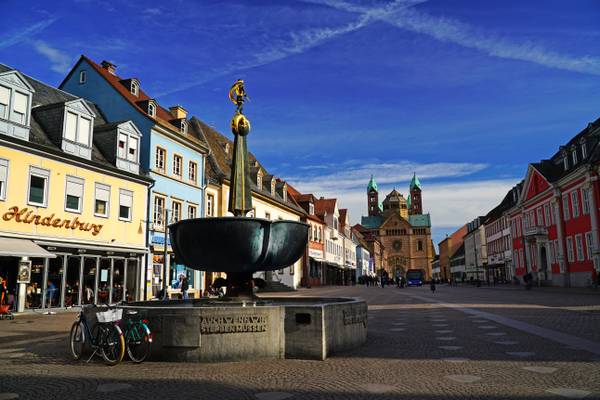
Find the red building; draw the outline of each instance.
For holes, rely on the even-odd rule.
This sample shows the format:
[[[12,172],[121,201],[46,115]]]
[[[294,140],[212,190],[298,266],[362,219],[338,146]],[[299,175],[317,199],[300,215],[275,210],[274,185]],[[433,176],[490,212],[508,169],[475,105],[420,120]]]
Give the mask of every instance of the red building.
[[[597,280],[599,264],[598,231],[598,209],[599,201],[598,168],[600,164],[600,147],[598,138],[600,134],[600,118],[573,138],[549,159],[529,165],[528,171],[514,207],[507,211],[510,222],[515,275],[521,279],[528,272],[542,284],[565,286],[587,286]]]

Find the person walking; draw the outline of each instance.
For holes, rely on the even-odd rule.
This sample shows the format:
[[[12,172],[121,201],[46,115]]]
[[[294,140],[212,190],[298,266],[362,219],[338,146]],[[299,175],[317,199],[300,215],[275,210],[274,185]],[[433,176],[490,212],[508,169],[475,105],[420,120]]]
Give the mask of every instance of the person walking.
[[[431,279],[430,284],[430,289],[432,293],[435,293],[436,288],[435,281],[434,279]]]
[[[181,286],[182,298],[184,300],[189,298],[188,295],[188,293],[189,285],[187,276],[186,276],[182,274]]]

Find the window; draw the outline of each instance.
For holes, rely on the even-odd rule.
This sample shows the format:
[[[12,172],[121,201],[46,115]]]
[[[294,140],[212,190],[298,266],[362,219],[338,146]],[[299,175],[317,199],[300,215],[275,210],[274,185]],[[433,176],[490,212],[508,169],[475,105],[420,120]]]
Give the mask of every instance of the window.
[[[550,248],[548,250],[550,260],[550,264],[554,264],[555,262],[555,251],[554,247],[553,242],[549,242],[549,246]]]
[[[73,113],[69,112],[67,112],[66,118],[64,138],[74,142],[76,141],[77,129],[77,115]]]
[[[423,242],[420,240],[418,240],[417,245],[417,250],[419,251],[423,251]]]
[[[287,189],[287,185],[284,185],[282,189],[283,193],[283,201],[286,202],[287,202],[287,194],[288,196]]]
[[[309,203],[309,213],[310,215],[314,215],[314,205],[313,203]]]
[[[124,159],[127,157],[126,153],[127,153],[126,147],[127,149],[127,140],[128,136],[126,134],[120,133],[119,134],[118,147],[117,152],[117,156],[120,158]]]
[[[129,139],[128,160],[137,163],[138,159],[138,145],[139,141],[138,138],[130,137]]]
[[[540,207],[538,207],[536,211],[537,217],[537,226],[541,226],[545,225],[542,213],[542,208]]]
[[[119,219],[126,221],[131,221],[131,211],[133,199],[133,194],[131,191],[120,189],[119,192]]]
[[[6,199],[6,195],[8,176],[8,171],[9,161],[4,159],[0,159],[0,200],[4,200]]]
[[[35,167],[30,167],[29,185],[28,202],[29,204],[37,206],[46,207],[47,205],[47,196],[49,175],[49,171],[45,170]]]
[[[133,95],[138,96],[139,91],[139,87],[137,83],[138,82],[132,81],[130,90]]]
[[[97,216],[108,217],[109,213],[110,191],[110,186],[98,183],[95,183],[95,195],[94,214]]]
[[[566,194],[565,193],[562,197],[563,213],[563,217],[565,221],[570,219],[569,207],[568,202],[568,197],[570,197]]]
[[[545,204],[544,206],[545,222],[546,222],[545,224],[546,226],[550,226],[552,224],[551,221],[550,212],[550,208],[549,204]]]
[[[573,215],[573,218],[575,218],[579,216],[579,208],[578,191],[576,190],[572,192],[571,193],[571,199]]]
[[[567,255],[569,263],[574,261],[573,246],[573,240],[570,236],[566,238],[567,248]]]
[[[196,218],[197,214],[197,207],[193,205],[188,205],[188,217],[189,219],[193,219]]]
[[[3,86],[0,86],[0,118],[7,118],[8,104],[9,106],[10,100],[11,91],[10,89]]]
[[[269,212],[265,212],[265,219],[270,220],[271,218],[271,214]]]
[[[585,159],[587,156],[587,147],[585,142],[581,144],[582,159]]]
[[[148,105],[148,114],[153,117],[155,117],[156,113],[156,109],[154,103],[150,102]]]
[[[525,268],[525,262],[524,258],[523,249],[520,249],[519,252],[519,261],[521,268]]]
[[[259,172],[259,174],[257,174],[257,187],[260,189],[262,189],[262,176]]]
[[[585,215],[589,214],[590,210],[589,198],[590,190],[591,189],[584,188],[583,190],[582,188],[583,206],[583,214]]]
[[[14,99],[12,119],[15,122],[22,124],[26,124],[26,119],[28,107],[28,100],[29,96],[19,92],[15,91],[14,94]]]
[[[81,213],[82,209],[82,202],[84,190],[84,180],[80,178],[70,176],[66,176],[66,187],[65,210],[67,211]]]
[[[206,216],[214,216],[214,196],[211,194],[207,194],[206,205]]]
[[[159,171],[163,173],[165,172],[165,170],[166,150],[160,147],[156,147],[155,162],[155,168]]]
[[[174,223],[180,221],[181,219],[182,204],[178,201],[172,200],[172,205],[171,216],[172,220]]]
[[[593,236],[592,232],[587,232],[585,235],[586,244],[587,252],[587,258],[588,260],[592,260],[593,246]]]
[[[566,172],[568,169],[568,157],[565,155],[563,159],[563,163],[564,169]]]
[[[90,145],[91,128],[92,126],[91,120],[86,118],[79,118],[79,123],[77,137],[77,141],[81,144],[88,146]]]
[[[573,165],[577,164],[577,154],[576,150],[573,150],[572,153],[572,157]]]
[[[76,142],[83,145],[90,147],[90,141],[92,125],[92,121],[90,119],[79,116],[73,112],[67,111],[64,132],[63,137],[68,140],[72,142]]]
[[[182,157],[178,155],[174,155],[173,158],[173,175],[181,179],[182,175],[182,165],[183,161]]]
[[[154,199],[154,203],[153,220],[155,227],[162,227],[164,224],[165,199],[166,198],[160,197],[155,195]]]
[[[189,180],[195,184],[197,184],[197,163],[192,161],[190,161],[189,164],[189,170],[188,172],[189,176]]]
[[[184,134],[188,133],[187,132],[187,122],[186,120],[182,120],[181,123],[181,132]]]
[[[87,78],[87,74],[86,70],[81,70],[79,74],[79,82],[80,84],[84,84],[85,83]]]
[[[584,259],[583,243],[583,239],[581,234],[579,234],[575,236],[576,246],[577,257],[577,261],[583,261]]]

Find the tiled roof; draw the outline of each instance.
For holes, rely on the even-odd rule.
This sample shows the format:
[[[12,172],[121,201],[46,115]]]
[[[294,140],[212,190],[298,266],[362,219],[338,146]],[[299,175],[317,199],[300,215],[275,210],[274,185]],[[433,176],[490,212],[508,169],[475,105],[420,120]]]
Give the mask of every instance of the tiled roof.
[[[380,227],[384,220],[382,216],[362,216],[361,219],[361,225],[366,228],[369,229],[375,229]]]
[[[428,214],[417,214],[415,215],[409,215],[409,222],[412,227],[429,227],[431,226],[431,222],[430,215]]]
[[[320,198],[315,201],[315,214],[321,217],[322,218],[326,213],[329,214],[333,214],[335,210],[335,204],[336,206],[337,199],[328,199]]]
[[[223,179],[230,180],[233,148],[233,141],[229,139],[193,115],[187,128],[204,143],[210,150],[207,160],[208,161],[206,171],[209,181],[216,184],[221,183]],[[277,185],[280,190],[276,190],[275,194],[271,194],[270,184],[268,188],[264,185],[260,189],[256,184],[256,179],[251,179],[252,189],[256,192],[288,207],[301,214],[305,214],[305,211],[297,204],[292,196],[287,196],[287,201],[284,201],[282,194],[283,180]],[[254,177],[256,177],[256,171],[260,168],[268,175],[265,169],[251,152],[248,152],[250,170],[254,168]],[[288,186],[288,195],[289,193],[289,184]]]
[[[464,242],[462,242],[460,247],[458,247],[454,253],[450,256],[450,260],[451,259],[459,257],[464,257],[465,253],[465,247]]]
[[[69,73],[63,82],[67,80],[80,62],[85,61],[99,74],[124,98],[135,108],[147,117],[153,120],[158,124],[180,135],[193,142],[202,146],[205,144],[189,133],[183,134],[180,128],[180,120],[176,120],[170,111],[159,105],[154,99],[149,96],[139,87],[137,96],[131,93],[130,89],[124,84],[131,79],[123,79],[118,76],[113,74],[84,55],[81,55],[80,59]],[[147,112],[147,108],[142,108],[143,105],[147,105],[149,100],[154,100],[156,106],[155,110],[156,116],[150,116]]]

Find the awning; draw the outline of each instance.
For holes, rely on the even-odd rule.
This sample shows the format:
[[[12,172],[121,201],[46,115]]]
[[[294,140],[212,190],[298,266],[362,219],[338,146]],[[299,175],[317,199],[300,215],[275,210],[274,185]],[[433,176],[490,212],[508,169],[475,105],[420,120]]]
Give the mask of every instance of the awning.
[[[27,257],[56,258],[55,254],[49,252],[30,240],[10,238],[0,238],[0,256]]]
[[[87,250],[99,252],[127,253],[146,254],[148,253],[148,249],[140,249],[119,247],[109,246],[104,246],[92,245],[77,243],[68,243],[48,241],[35,241],[39,244],[43,246],[63,248],[71,248]]]

